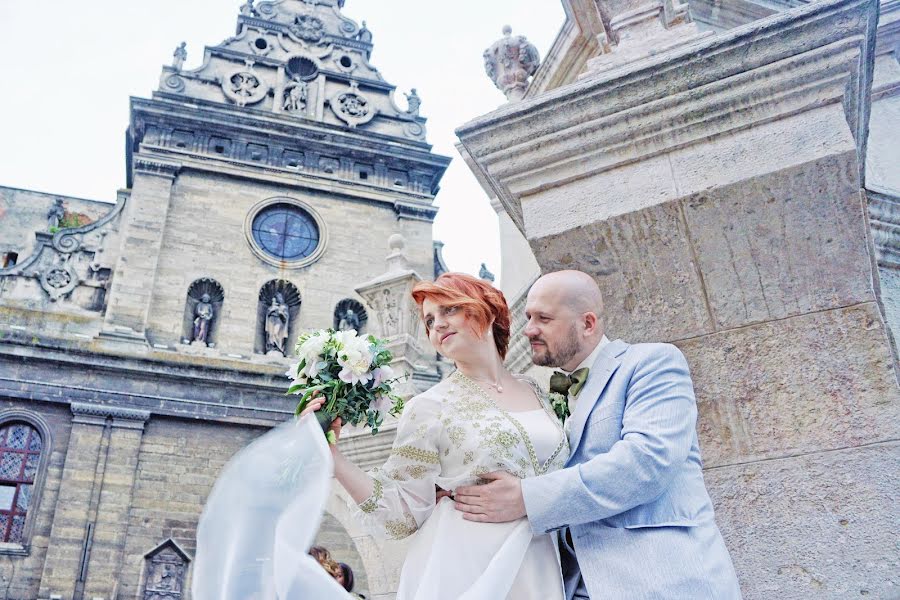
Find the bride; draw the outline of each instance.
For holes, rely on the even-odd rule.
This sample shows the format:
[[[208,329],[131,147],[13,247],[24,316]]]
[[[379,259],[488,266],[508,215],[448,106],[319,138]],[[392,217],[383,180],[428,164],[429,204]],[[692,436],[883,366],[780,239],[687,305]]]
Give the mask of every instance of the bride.
[[[569,453],[568,440],[545,395],[531,379],[514,376],[502,366],[510,336],[510,314],[503,294],[485,282],[465,274],[447,273],[432,283],[420,283],[412,290],[433,349],[454,362],[458,369],[448,378],[408,402],[399,422],[395,441],[385,466],[366,473],[345,458],[336,444],[331,447],[336,478],[358,505],[360,516],[382,537],[397,539],[413,536],[402,570],[397,600],[477,600],[518,599],[551,600],[564,598],[555,535],[534,535],[526,518],[508,523],[478,523],[465,520],[449,497],[436,498],[436,486],[452,492],[459,486],[481,483],[480,475],[499,470],[524,478],[563,468]],[[305,415],[321,408],[321,398],[306,408]],[[331,428],[339,436],[341,424],[338,418]]]

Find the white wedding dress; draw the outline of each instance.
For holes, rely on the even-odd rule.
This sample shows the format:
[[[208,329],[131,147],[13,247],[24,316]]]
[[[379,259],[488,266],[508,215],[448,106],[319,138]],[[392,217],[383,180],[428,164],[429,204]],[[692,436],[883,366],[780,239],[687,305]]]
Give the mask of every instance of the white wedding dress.
[[[373,495],[358,506],[375,535],[398,539],[415,533],[403,566],[396,600],[554,600],[564,598],[555,534],[534,535],[526,518],[497,524],[466,521],[447,497],[435,505],[434,485],[450,490],[479,482],[479,475],[493,471],[507,471],[521,478],[542,474],[562,467],[570,454],[566,435],[539,388],[530,379],[542,406],[536,410],[511,413],[500,408],[480,386],[458,372],[409,402],[399,422],[396,440],[386,465],[372,472],[375,488]]]
[[[359,505],[359,514],[376,536],[398,539],[413,535],[402,571],[396,600],[562,600],[564,593],[555,535],[534,535],[526,519],[496,524],[465,521],[448,498],[435,504],[435,485],[451,491],[459,486],[479,483],[479,475],[493,471],[507,471],[523,479],[561,468],[569,457],[568,441],[545,396],[530,379],[542,408],[513,414],[500,408],[481,387],[458,372],[408,402],[399,422],[396,438],[387,464],[371,473],[375,493]],[[237,454],[224,468],[208,499],[198,527],[192,590],[194,600],[277,600],[346,599],[351,598],[306,552],[317,532],[331,488],[332,460],[320,428],[312,416],[274,428]]]

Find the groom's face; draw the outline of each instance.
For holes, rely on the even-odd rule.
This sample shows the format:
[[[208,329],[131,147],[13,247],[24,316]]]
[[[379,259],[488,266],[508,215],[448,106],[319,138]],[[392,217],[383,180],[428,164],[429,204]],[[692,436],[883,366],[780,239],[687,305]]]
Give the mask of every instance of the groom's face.
[[[582,337],[578,328],[578,316],[562,299],[551,293],[543,293],[538,289],[533,289],[528,297],[525,314],[528,320],[524,333],[529,339],[531,346],[533,363],[540,366],[562,367],[570,362],[582,350]]]

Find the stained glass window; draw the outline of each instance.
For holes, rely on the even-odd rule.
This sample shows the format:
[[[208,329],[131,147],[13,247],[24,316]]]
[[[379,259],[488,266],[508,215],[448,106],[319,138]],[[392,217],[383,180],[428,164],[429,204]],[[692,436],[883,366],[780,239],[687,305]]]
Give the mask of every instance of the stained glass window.
[[[19,543],[23,542],[25,520],[30,503],[42,447],[41,437],[35,428],[24,422],[7,422],[0,429],[0,541],[5,542]]]
[[[255,240],[265,252],[279,260],[294,261],[302,259],[313,254],[319,243],[319,230],[314,220],[307,212],[296,206],[288,204],[277,204],[261,211],[254,219],[252,225],[252,233]]]

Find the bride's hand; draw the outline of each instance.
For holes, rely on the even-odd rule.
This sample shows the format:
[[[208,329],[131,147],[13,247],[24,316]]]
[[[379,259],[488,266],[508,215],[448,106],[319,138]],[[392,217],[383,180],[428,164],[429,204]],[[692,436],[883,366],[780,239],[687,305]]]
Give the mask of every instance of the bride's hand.
[[[310,401],[306,408],[301,412],[300,417],[304,417],[317,411],[323,406],[325,401],[325,397],[321,395],[313,397]]]
[[[301,418],[318,411],[325,403],[325,397],[317,392],[312,398],[306,408],[301,412],[300,416]],[[334,444],[331,445],[336,450],[336,444],[340,437],[340,433],[342,425],[342,418],[337,418],[332,423],[329,429],[333,433],[334,439]]]

